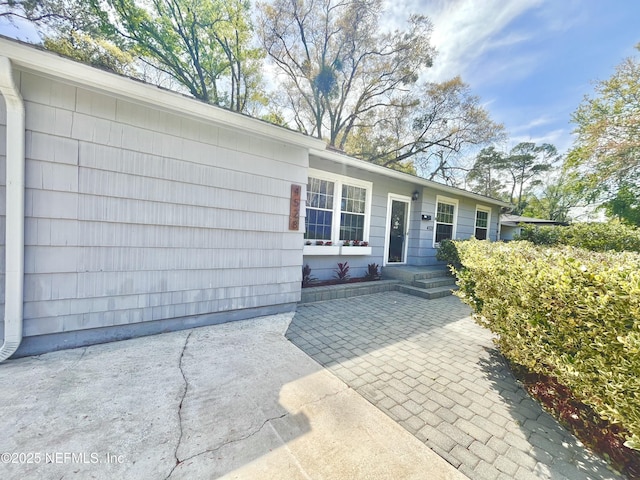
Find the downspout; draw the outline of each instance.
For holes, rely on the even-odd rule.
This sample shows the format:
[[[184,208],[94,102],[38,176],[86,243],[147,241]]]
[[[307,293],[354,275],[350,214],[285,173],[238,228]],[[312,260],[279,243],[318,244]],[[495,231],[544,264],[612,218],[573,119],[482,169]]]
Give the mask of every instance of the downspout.
[[[24,250],[24,209],[25,187],[25,115],[24,104],[20,93],[14,82],[12,64],[8,58],[0,56],[0,93],[4,98],[6,106],[6,175],[5,272],[4,341],[0,349],[0,363],[13,355],[21,343],[23,330]]]

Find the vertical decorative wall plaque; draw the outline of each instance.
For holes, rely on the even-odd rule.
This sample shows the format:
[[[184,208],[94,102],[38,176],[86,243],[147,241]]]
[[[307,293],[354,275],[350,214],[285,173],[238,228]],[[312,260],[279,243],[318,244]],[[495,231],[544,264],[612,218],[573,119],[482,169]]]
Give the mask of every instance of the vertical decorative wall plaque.
[[[300,209],[301,185],[292,184],[291,187],[290,210],[289,223],[289,230],[299,230]]]

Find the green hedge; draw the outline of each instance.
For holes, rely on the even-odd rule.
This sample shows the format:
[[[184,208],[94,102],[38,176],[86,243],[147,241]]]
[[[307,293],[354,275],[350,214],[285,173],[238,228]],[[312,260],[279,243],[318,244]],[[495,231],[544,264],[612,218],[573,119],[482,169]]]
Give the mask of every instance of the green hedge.
[[[496,334],[498,346],[507,359],[532,371],[556,377],[560,383],[570,388],[579,400],[591,406],[598,414],[614,423],[619,423],[632,434],[625,445],[640,450],[640,254],[628,252],[618,253],[598,253],[566,246],[554,248],[539,247],[527,242],[495,243],[471,240],[455,243],[463,267],[456,270],[460,287],[457,295],[474,309],[476,321]]]
[[[526,240],[538,245],[568,245],[587,249],[587,250],[603,252],[608,251],[629,251],[640,252],[640,229],[624,225],[616,221],[605,223],[576,223],[569,226],[549,226],[537,227],[529,225],[525,226],[520,235],[516,236],[515,240]]]
[[[449,265],[455,267],[460,267],[460,259],[459,259],[455,242],[449,239],[446,239],[441,241],[436,253],[436,259],[440,261],[445,261]]]

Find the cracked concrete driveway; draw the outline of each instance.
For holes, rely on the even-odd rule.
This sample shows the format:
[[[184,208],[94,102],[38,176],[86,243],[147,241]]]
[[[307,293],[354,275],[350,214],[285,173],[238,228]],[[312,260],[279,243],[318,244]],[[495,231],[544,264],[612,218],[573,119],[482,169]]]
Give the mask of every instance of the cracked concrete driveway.
[[[3,391],[0,402],[0,478],[6,479],[57,479],[64,478],[125,479],[197,479],[204,478],[291,479],[327,478],[412,479],[459,479],[466,478],[431,450],[283,337],[293,315],[274,316],[13,360],[0,364],[0,381]]]

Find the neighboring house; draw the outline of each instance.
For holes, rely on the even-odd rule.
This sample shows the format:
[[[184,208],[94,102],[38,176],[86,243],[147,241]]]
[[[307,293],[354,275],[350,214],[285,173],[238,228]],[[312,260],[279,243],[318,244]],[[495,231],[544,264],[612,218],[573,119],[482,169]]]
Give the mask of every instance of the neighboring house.
[[[520,234],[524,225],[532,225],[537,227],[542,226],[567,225],[567,222],[562,222],[521,216],[508,214],[502,214],[500,217],[500,240],[507,241],[513,240],[515,236]]]
[[[497,240],[499,211],[504,203],[328,151],[322,141],[165,90],[87,66],[25,44],[0,38],[0,315],[2,342],[0,362],[13,354],[24,355],[294,310],[301,294],[301,267],[309,262],[318,278],[330,278],[338,261],[349,261],[353,275],[362,275],[368,263],[424,265],[435,263],[435,248],[441,239],[476,237]],[[367,241],[367,247],[343,247],[344,240]],[[333,246],[304,245],[313,240],[333,241]]]

